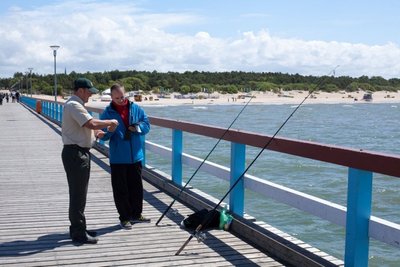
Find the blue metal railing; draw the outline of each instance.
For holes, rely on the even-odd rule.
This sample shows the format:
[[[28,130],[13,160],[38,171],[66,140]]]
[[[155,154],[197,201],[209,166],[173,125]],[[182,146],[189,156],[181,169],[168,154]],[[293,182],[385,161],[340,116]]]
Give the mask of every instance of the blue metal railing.
[[[345,266],[368,266],[369,237],[371,237],[400,248],[400,225],[371,216],[371,202],[373,171],[351,167],[349,163],[348,177],[347,208],[324,200],[280,186],[279,187],[267,181],[262,181],[258,178],[246,175],[229,196],[230,211],[243,217],[245,199],[243,191],[247,188],[264,195],[335,223],[346,227],[345,254]],[[146,149],[171,158],[171,170],[172,181],[182,187],[182,165],[186,164],[192,167],[198,166],[201,160],[183,153],[183,132],[180,128],[179,121],[174,123],[179,126],[159,125],[157,126],[172,128],[172,145],[170,149],[148,142],[146,144]],[[231,160],[230,169],[207,162],[201,169],[220,178],[228,179],[232,185],[245,169],[246,144],[231,141]],[[61,123],[62,113],[62,104],[49,101],[41,100],[42,114],[55,121]],[[33,109],[36,104],[36,100],[24,97],[21,101]],[[390,157],[391,163],[400,166],[400,157]],[[92,109],[90,111],[100,113],[101,109]],[[377,155],[378,161],[383,159]],[[104,146],[104,141],[99,143]],[[295,155],[295,153],[283,152]],[[393,176],[399,176],[396,172]],[[202,134],[198,130],[197,134]],[[320,159],[329,162],[328,160]]]

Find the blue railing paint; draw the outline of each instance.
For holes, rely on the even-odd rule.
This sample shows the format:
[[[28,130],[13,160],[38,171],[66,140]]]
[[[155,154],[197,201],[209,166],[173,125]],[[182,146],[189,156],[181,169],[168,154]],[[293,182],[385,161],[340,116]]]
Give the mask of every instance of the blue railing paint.
[[[43,101],[41,102],[42,104],[42,113],[43,115],[47,115],[47,114],[46,111],[47,113],[46,108],[47,102]]]
[[[172,174],[171,172],[172,177],[172,181],[176,184],[180,186],[182,185],[182,162],[183,140],[183,135],[182,131],[174,129],[172,132]]]
[[[56,115],[55,119],[58,121],[60,121],[59,117],[60,115],[60,106],[57,102],[55,105],[56,105]]]
[[[62,105],[60,105],[60,122],[62,122],[63,113],[64,109]]]
[[[230,186],[232,186],[237,180],[245,170],[245,163],[246,147],[244,144],[240,144],[231,142],[231,151],[230,174]],[[230,211],[238,215],[243,216],[244,214],[244,179],[241,179],[235,187],[231,192],[229,196],[229,207]]]
[[[20,101],[30,107],[30,108],[35,110],[36,108],[36,104],[37,100],[36,99],[23,96],[22,96]]]
[[[372,187],[372,172],[350,168],[349,167],[348,178],[348,191],[347,206],[346,229],[345,258],[345,266],[368,266],[369,234],[368,236],[369,226],[369,222],[371,211]]]
[[[52,120],[53,118],[54,111],[53,107],[53,103],[51,102],[49,102],[48,111],[49,109],[49,116]]]

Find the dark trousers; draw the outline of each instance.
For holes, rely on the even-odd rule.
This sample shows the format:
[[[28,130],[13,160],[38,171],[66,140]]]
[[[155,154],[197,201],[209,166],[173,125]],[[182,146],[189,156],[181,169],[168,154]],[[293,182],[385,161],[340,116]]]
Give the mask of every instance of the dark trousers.
[[[64,146],[62,153],[62,159],[68,182],[69,188],[69,219],[71,224],[70,229],[70,236],[73,238],[78,238],[86,235],[86,221],[84,213],[86,201],[90,171],[90,154],[89,149],[81,148],[74,145]]]
[[[141,161],[133,164],[110,164],[111,168],[111,177],[114,200],[119,216],[120,221],[124,221],[137,218],[142,214],[143,204],[143,195],[142,172],[142,166]]]

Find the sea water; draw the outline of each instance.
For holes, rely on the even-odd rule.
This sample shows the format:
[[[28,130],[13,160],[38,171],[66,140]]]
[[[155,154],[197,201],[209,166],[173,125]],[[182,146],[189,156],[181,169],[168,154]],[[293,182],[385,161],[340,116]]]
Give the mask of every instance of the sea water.
[[[400,104],[387,104],[359,103],[354,105],[334,104],[306,104],[300,107],[278,134],[278,136],[322,143],[326,144],[393,154],[400,154]],[[266,150],[247,173],[290,188],[346,206],[347,188],[347,167],[340,166]],[[345,235],[344,228],[256,194],[246,190],[245,212],[330,254],[343,259]],[[212,105],[198,106],[192,105],[170,106],[143,106],[148,115],[224,127],[228,127],[244,105],[242,105]],[[295,108],[295,105],[261,105],[255,104],[247,106],[232,128],[269,135],[273,135]],[[400,224],[400,178],[374,174],[372,215]],[[370,266],[400,266],[400,249],[370,239]],[[206,156],[218,140],[184,132],[184,152],[202,158]],[[229,184],[207,174],[199,172],[190,184],[220,199],[229,188]],[[223,140],[211,155],[208,160],[229,167],[230,143]],[[170,129],[153,126],[147,140],[170,147],[172,134]],[[148,152],[148,163],[170,174],[170,161]],[[246,160],[248,165],[261,148],[246,147]],[[189,179],[195,170],[184,166],[184,180]]]

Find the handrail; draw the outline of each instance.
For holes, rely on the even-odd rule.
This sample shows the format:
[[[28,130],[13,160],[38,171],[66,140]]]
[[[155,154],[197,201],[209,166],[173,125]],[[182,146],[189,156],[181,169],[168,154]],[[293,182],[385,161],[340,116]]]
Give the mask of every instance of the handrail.
[[[280,137],[275,137],[267,149],[279,152],[307,158],[354,168],[366,170],[397,177],[400,177],[400,156],[368,151],[359,150],[313,142],[292,139]],[[176,129],[195,134],[216,138],[220,138],[226,130],[225,128],[181,121],[154,117],[150,117],[151,124],[167,128]],[[269,140],[271,136],[245,131],[232,129],[228,131],[222,139],[228,141],[239,143],[262,148]]]

